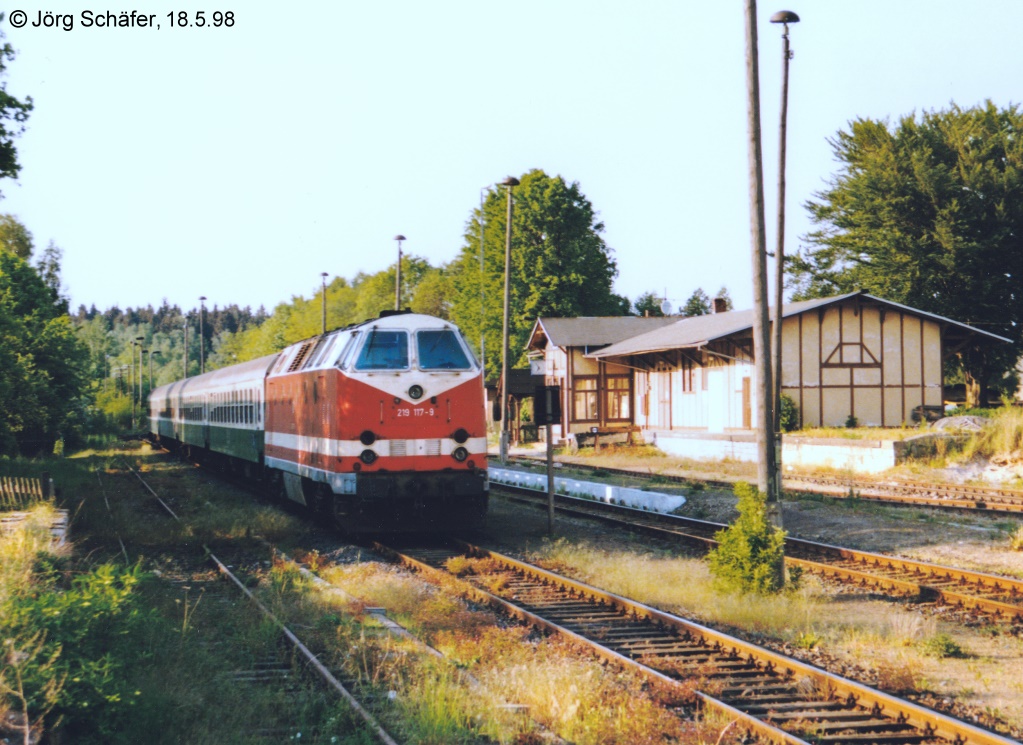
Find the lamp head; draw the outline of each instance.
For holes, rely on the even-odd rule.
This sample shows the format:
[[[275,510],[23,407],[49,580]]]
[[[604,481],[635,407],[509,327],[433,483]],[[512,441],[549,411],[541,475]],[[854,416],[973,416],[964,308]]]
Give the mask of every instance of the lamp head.
[[[500,183],[505,186],[512,187],[519,185],[520,181],[516,178],[511,176],[509,176]]]
[[[799,16],[794,12],[786,10],[776,12],[776,13],[771,16],[770,21],[772,23],[781,23],[785,24],[794,23],[798,23],[800,20]]]

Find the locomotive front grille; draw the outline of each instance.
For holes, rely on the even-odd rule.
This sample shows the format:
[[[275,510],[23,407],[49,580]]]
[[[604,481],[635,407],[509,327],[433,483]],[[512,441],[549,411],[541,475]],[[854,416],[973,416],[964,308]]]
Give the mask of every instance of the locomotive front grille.
[[[390,440],[390,456],[403,457],[407,455],[407,440]]]
[[[438,439],[424,440],[425,452],[426,456],[437,456],[441,455],[441,441]]]

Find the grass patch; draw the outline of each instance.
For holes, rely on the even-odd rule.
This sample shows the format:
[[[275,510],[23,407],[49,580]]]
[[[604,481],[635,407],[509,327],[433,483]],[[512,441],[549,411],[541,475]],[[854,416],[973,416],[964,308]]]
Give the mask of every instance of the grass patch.
[[[541,637],[528,628],[503,624],[489,612],[472,611],[435,587],[383,565],[361,564],[325,568],[321,574],[367,604],[384,606],[448,657],[455,669],[436,664],[401,679],[402,688],[395,690],[395,700],[409,718],[417,721],[415,735],[425,742],[463,742],[464,730],[458,730],[451,724],[475,722],[473,732],[503,743],[543,742],[521,711],[568,740],[582,745],[604,743],[694,743],[716,739],[717,724],[688,722],[664,708],[664,704],[680,704],[685,690],[663,690],[625,672],[610,673],[605,666],[558,637]],[[450,568],[469,578],[482,568],[476,560],[453,561]],[[482,685],[468,695],[467,682],[456,674],[459,669],[470,672]]]
[[[996,411],[982,430],[967,441],[963,448],[962,457],[966,460],[980,457],[988,459],[999,458],[1010,460],[1023,459],[1023,408],[1015,407],[1005,407]]]
[[[720,625],[735,627],[790,640],[804,631],[815,629],[813,619],[827,619],[826,603],[814,578],[803,578],[799,591],[763,596],[721,591],[705,561],[654,554],[625,551],[608,552],[580,543],[559,540],[548,544],[535,555],[534,559],[552,570],[568,574],[612,592],[689,617]]]

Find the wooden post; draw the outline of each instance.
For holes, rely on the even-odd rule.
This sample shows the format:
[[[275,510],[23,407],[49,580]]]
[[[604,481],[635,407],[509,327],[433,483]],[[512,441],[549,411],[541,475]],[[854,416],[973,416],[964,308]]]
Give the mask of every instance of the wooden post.
[[[547,483],[548,513],[548,533],[552,538],[554,534],[554,479],[552,425],[549,421],[546,427],[546,461]]]
[[[771,352],[768,304],[764,203],[760,113],[759,108],[759,83],[756,0],[746,0],[745,6],[749,181],[750,197],[751,243],[754,297],[753,336],[756,377],[756,434],[758,458],[758,490],[766,495],[768,515],[774,525],[781,527],[782,522],[776,482],[778,477],[775,457],[773,415],[773,388],[771,376]]]

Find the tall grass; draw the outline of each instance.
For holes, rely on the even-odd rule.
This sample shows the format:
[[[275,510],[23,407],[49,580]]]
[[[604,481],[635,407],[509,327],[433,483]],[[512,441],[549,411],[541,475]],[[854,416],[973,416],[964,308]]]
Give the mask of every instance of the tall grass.
[[[681,558],[617,550],[611,553],[580,543],[558,540],[538,552],[536,559],[554,570],[565,571],[589,583],[639,601],[702,620],[774,635],[783,638],[794,638],[809,629],[812,618],[821,618],[826,615],[824,602],[818,592],[819,587],[813,578],[804,577],[800,591],[767,596],[751,595],[722,591],[703,560]]]
[[[530,629],[502,624],[489,612],[471,611],[447,593],[382,565],[364,564],[326,568],[322,574],[368,604],[385,606],[442,652],[458,667],[472,673],[483,686],[469,691],[464,680],[449,667],[436,664],[404,667],[402,672],[388,676],[380,672],[379,663],[366,662],[350,650],[365,650],[376,641],[362,636],[354,642],[339,640],[338,650],[346,650],[346,660],[357,659],[364,679],[396,681],[396,696],[417,742],[462,742],[469,732],[503,743],[542,742],[530,720],[538,721],[564,738],[580,745],[661,743],[665,742],[694,743],[712,741],[718,736],[712,725],[683,720],[664,705],[684,703],[676,690],[661,690],[626,672],[611,670],[558,637],[543,638]],[[392,643],[380,657],[393,662],[398,654]]]
[[[1023,459],[1023,408],[1015,407],[1005,407],[997,411],[984,428],[966,443],[963,452],[966,459],[981,457],[989,459],[1000,456],[1011,459]]]

